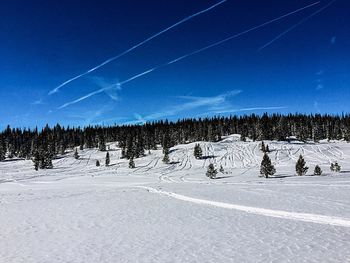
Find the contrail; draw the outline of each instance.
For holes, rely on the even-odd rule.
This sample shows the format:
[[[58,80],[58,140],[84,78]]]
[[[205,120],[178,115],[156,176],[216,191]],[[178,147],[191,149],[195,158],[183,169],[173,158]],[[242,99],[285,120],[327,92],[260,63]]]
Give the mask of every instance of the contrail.
[[[136,75],[128,79],[118,83],[114,84],[115,85],[119,84],[120,86],[125,84],[140,77],[148,74],[154,71],[180,61],[184,59],[214,47],[224,43],[228,41],[239,37],[250,32],[258,29],[291,15],[311,7],[320,3],[319,1],[283,15],[251,28],[236,34],[224,39],[202,48],[192,52],[179,57],[161,65],[154,67]],[[95,95],[103,92],[110,87],[106,87],[108,88],[98,90],[82,97],[76,100],[65,104],[58,108],[60,109],[76,103]]]
[[[70,79],[64,82],[48,93],[50,95],[56,93],[60,90],[59,89],[73,81],[82,77],[94,71],[115,60],[123,56],[137,48],[145,44],[153,39],[174,28],[197,16],[198,16],[207,12],[226,2],[228,0],[223,0],[207,8],[189,16],[164,29],[161,31],[151,36],[139,43],[135,45],[121,53],[115,56],[110,58],[98,65],[90,69],[85,72]]]
[[[69,106],[77,103],[86,99],[90,97],[98,94],[102,92],[106,91],[111,88],[109,87],[105,87],[107,88],[102,88],[93,92],[90,93],[80,98],[70,102],[64,104],[57,109],[62,109]]]
[[[274,38],[273,39],[262,46],[257,50],[259,52],[266,48],[286,34],[293,30],[314,16],[318,14],[333,4],[337,0],[333,0],[323,7],[319,9],[310,15],[304,18],[297,23],[292,26],[285,31],[281,33]]]

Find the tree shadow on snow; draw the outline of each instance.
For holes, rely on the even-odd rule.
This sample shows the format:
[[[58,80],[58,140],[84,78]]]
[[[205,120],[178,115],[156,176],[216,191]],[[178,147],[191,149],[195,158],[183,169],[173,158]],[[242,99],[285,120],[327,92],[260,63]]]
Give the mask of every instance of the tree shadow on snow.
[[[292,177],[296,176],[294,175],[277,175],[275,176],[270,176],[266,179],[272,178],[270,179],[278,179]]]
[[[221,179],[230,178],[234,176],[218,176],[214,179]]]
[[[210,155],[208,156],[203,156],[199,159],[203,160],[210,159],[218,157],[219,156]]]
[[[6,159],[0,162],[8,162],[21,161],[26,159],[24,158],[14,158],[10,159]]]

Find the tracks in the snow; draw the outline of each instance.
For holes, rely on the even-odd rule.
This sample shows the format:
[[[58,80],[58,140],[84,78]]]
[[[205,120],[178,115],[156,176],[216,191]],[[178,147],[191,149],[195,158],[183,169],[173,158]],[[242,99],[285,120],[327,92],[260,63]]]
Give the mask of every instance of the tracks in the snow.
[[[265,216],[284,219],[291,220],[328,225],[344,227],[350,227],[350,218],[345,218],[315,214],[291,212],[279,210],[275,210],[255,207],[247,206],[214,201],[202,199],[195,198],[187,196],[165,191],[158,190],[154,188],[143,186],[138,186],[138,188],[147,190],[148,192],[162,195],[177,199],[182,201],[189,202],[197,204],[217,207],[227,209],[235,210],[257,215]]]

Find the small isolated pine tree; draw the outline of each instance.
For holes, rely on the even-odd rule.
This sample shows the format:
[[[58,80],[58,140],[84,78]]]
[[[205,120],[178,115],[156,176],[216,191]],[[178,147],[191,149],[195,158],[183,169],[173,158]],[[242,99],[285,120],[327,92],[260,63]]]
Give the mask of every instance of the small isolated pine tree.
[[[341,170],[341,166],[337,163],[339,162],[335,162],[335,172],[340,172]]]
[[[315,176],[319,176],[322,175],[322,170],[319,165],[316,165],[314,170],[314,174]]]
[[[222,165],[220,165],[220,167],[219,171],[222,173],[224,173],[224,169]]]
[[[110,163],[110,156],[108,151],[106,154],[105,163],[105,164],[107,167]]]
[[[215,179],[217,174],[217,170],[215,168],[213,164],[209,164],[206,174],[206,176],[210,178],[211,179]]]
[[[168,148],[164,148],[163,150],[164,154],[163,160],[162,161],[167,164],[170,162],[169,155],[169,149]]]
[[[337,163],[339,162],[334,162],[336,163],[331,163],[331,168],[330,166],[331,171],[336,172],[340,172],[341,170],[341,166]]]
[[[268,144],[265,144],[264,141],[262,141],[261,146],[261,151],[265,153],[269,153],[270,151]]]
[[[202,157],[202,149],[200,145],[201,144],[196,144],[194,148],[194,155],[196,159],[201,159]]]
[[[98,160],[96,160],[96,166],[99,167],[100,165],[100,161]]]
[[[74,157],[75,159],[79,159],[80,155],[79,157],[78,149],[76,148],[74,153]]]
[[[298,160],[296,164],[296,172],[298,176],[301,176],[306,174],[308,170],[308,166],[307,168],[306,163],[302,155],[300,155]]]
[[[129,168],[131,169],[135,168],[135,164],[133,156],[131,156],[131,158],[129,160]]]
[[[260,170],[260,174],[266,178],[268,178],[269,175],[274,175],[276,172],[276,170],[274,166],[271,161],[271,160],[267,154],[265,153],[262,160]]]

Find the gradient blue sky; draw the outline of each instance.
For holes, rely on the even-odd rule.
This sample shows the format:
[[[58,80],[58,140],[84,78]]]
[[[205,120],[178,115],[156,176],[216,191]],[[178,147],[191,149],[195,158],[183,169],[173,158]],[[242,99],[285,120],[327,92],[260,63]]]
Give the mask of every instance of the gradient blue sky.
[[[171,30],[115,61],[65,86],[57,93],[48,96],[48,92],[67,80],[93,67],[185,17],[210,6],[219,1],[155,1],[127,0],[123,1],[95,0],[80,1],[56,0],[45,1],[3,0],[0,6],[0,129],[7,125],[23,127],[41,126],[47,123],[51,124],[75,125],[129,123],[167,118],[172,119],[203,116],[271,112],[336,113],[349,112],[350,108],[350,2],[346,0],[337,0],[332,5],[295,28],[262,50],[258,49],[317,10],[328,4],[329,0],[321,0],[319,4],[252,32],[153,72],[128,83],[117,89],[112,89],[88,98],[78,103],[59,109],[62,105],[109,85],[129,78],[146,70],[299,8],[315,2],[311,0],[262,1],[254,0],[228,1],[212,10],[193,19]]]

